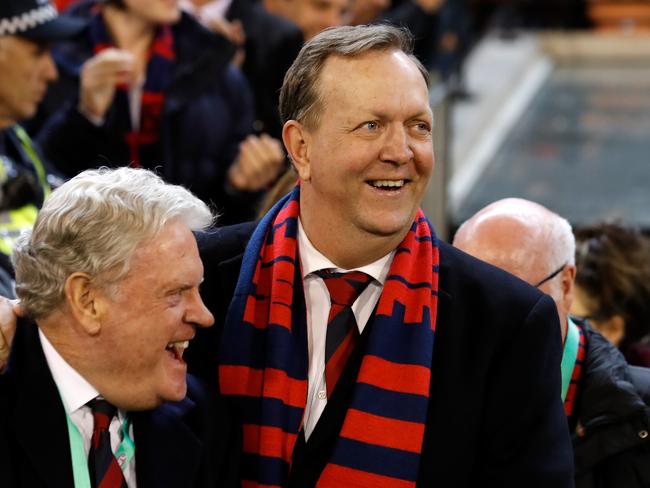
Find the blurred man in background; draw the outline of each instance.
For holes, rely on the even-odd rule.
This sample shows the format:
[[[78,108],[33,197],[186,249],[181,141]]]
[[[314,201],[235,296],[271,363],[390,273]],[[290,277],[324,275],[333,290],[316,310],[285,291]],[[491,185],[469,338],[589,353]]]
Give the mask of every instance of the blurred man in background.
[[[576,320],[569,316],[574,295],[576,271],[575,260],[575,241],[570,224],[565,219],[536,203],[521,199],[512,198],[497,201],[482,209],[460,226],[453,243],[456,247],[507,271],[545,292],[554,299],[559,313],[564,347],[561,367],[562,377],[562,397],[568,422],[573,438],[576,484],[578,488],[606,487],[611,488],[625,487],[630,488],[650,486],[650,410],[641,397],[648,395],[648,381],[650,370],[638,368],[635,372],[640,378],[634,377],[621,354],[606,340],[585,322]],[[637,391],[634,384],[641,385],[642,391]]]
[[[39,150],[18,122],[33,117],[38,105],[45,95],[49,84],[57,79],[58,73],[50,54],[49,43],[69,37],[79,32],[83,24],[77,20],[59,17],[54,6],[47,1],[27,0],[8,0],[0,2],[0,71],[2,78],[0,85],[0,294],[13,297],[11,271],[9,257],[14,241],[22,230],[30,229],[36,218],[38,209],[56,181],[51,180],[52,175]]]

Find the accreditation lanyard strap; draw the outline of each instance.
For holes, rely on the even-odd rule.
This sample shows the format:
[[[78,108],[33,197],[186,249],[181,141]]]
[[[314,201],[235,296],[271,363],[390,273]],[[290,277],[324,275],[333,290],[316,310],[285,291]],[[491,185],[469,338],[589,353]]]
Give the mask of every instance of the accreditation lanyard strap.
[[[66,415],[71,452],[74,482],[75,488],[91,488],[87,457],[85,450],[82,436],[78,429],[66,411]],[[115,456],[123,472],[125,472],[135,453],[135,446],[133,441],[129,434],[131,421],[127,414],[122,424],[121,429],[123,439],[116,452]]]
[[[567,336],[565,342],[561,365],[562,384],[561,397],[563,402],[565,401],[578,355],[578,352],[580,340],[580,333],[576,324],[569,318],[568,319]]]

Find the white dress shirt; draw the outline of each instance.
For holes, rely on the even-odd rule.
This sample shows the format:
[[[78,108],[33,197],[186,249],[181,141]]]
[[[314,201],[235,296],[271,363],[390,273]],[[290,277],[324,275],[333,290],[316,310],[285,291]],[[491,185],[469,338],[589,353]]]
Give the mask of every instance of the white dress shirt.
[[[45,358],[55,383],[59,391],[66,412],[81,434],[86,455],[88,456],[94,423],[91,408],[85,404],[99,395],[96,389],[65,361],[39,328],[39,334]],[[113,418],[109,427],[112,451],[116,452],[122,440],[121,426],[125,418],[125,412],[118,409],[118,415]],[[124,472],[125,479],[129,488],[136,488],[135,455]],[[129,434],[133,440],[133,426],[131,424]]]
[[[325,353],[326,331],[330,306],[330,299],[327,287],[322,279],[313,273],[322,269],[333,269],[338,272],[361,271],[371,276],[373,279],[351,307],[361,334],[362,333],[379,299],[394,256],[394,251],[374,262],[365,266],[348,270],[339,268],[315,248],[307,237],[299,219],[298,234],[298,247],[301,264],[307,316],[309,366],[308,373],[308,395],[304,418],[304,431],[306,440],[311,435],[327,403],[325,376]]]

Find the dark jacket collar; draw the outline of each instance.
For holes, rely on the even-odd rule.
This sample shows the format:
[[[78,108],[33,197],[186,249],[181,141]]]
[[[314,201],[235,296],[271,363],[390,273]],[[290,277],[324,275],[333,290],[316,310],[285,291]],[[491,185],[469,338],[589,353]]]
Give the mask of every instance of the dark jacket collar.
[[[43,353],[37,327],[34,323],[20,322],[18,326],[6,375],[8,380],[13,384],[16,397],[12,413],[14,420],[15,436],[33,468],[46,485],[54,487],[73,486],[73,479],[65,410]],[[194,402],[187,398],[179,402],[168,402],[151,411],[132,413],[136,451],[136,474],[139,488],[158,487],[193,486],[201,458],[201,442],[183,420],[194,407]]]
[[[31,465],[47,486],[73,486],[70,450],[61,447],[69,446],[66,416],[57,388],[48,368],[38,335],[38,329],[34,323],[25,323],[19,322],[14,341],[12,353],[6,374],[15,386],[15,398],[12,426],[15,430],[15,436]]]

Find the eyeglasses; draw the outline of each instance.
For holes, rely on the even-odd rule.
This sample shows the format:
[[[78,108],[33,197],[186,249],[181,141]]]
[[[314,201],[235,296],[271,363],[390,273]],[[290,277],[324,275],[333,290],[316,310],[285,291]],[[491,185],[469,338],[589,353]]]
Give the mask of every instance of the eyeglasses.
[[[538,287],[554,278],[555,277],[564,270],[568,263],[565,262],[564,264],[549,275],[533,286]]]

